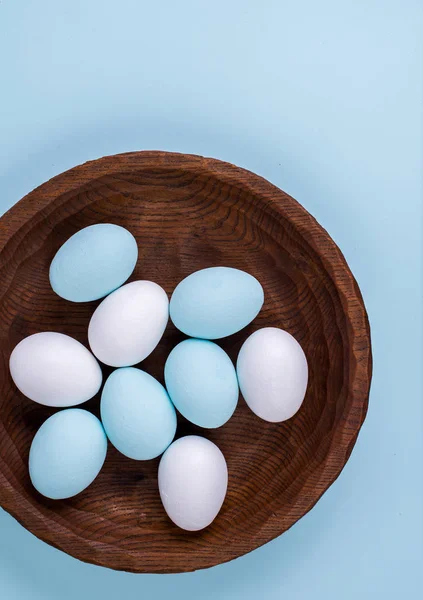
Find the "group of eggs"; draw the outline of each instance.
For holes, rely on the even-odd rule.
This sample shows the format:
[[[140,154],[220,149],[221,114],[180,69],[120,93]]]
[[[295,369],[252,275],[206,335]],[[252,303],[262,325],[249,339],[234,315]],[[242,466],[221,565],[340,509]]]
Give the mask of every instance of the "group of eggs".
[[[35,435],[30,449],[29,472],[34,487],[47,498],[58,499],[72,497],[86,488],[98,475],[106,457],[108,439],[123,455],[136,460],[149,460],[161,455],[158,476],[160,497],[170,519],[181,528],[193,531],[202,529],[212,522],[222,506],[227,491],[228,473],[225,458],[217,446],[202,436],[185,436],[173,442],[177,427],[176,408],[186,419],[203,428],[216,428],[225,424],[235,411],[240,389],[250,409],[265,421],[278,422],[288,419],[297,412],[305,396],[308,377],[307,361],[301,346],[288,332],[272,327],[260,329],[248,337],[239,351],[236,367],[222,348],[212,341],[234,334],[250,323],[259,313],[264,301],[263,289],[257,279],[242,270],[224,267],[213,267],[194,272],[177,285],[169,302],[166,292],[154,282],[142,280],[124,284],[134,270],[138,257],[137,243],[131,233],[122,227],[110,224],[97,224],[78,231],[57,252],[50,266],[50,285],[59,296],[74,303],[103,299],[92,315],[88,329],[89,350],[78,341],[62,333],[44,332],[25,337],[14,349],[10,358],[11,376],[19,390],[34,402],[53,407],[74,407],[92,398],[102,386],[102,371],[98,361],[116,368],[107,379],[102,390],[100,407],[101,421],[90,412],[77,408],[57,412],[47,419]],[[173,348],[166,361],[164,375],[166,388],[149,374],[132,366],[144,360],[158,344],[168,323],[169,315],[175,326],[189,337]]]

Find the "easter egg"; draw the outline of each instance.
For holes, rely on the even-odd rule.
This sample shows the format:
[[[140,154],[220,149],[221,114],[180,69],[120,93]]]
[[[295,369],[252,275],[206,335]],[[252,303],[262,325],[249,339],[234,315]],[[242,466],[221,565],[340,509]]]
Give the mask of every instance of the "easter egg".
[[[160,496],[164,507],[169,517],[178,527],[190,531],[198,531],[208,526],[216,517],[220,510],[226,495],[228,480],[228,472],[225,459],[219,448],[212,442],[202,437],[196,436],[186,436],[172,443],[162,457],[159,465],[158,480]]]
[[[51,499],[62,499],[71,497],[81,492],[91,484],[97,476],[103,465],[107,450],[107,439],[103,428],[99,420],[90,412],[80,409],[68,409],[56,413],[47,419],[37,432],[31,444],[29,458],[29,472],[32,483],[39,493]]]
[[[227,422],[235,410],[238,400],[239,390],[235,368],[226,352],[216,344],[207,340],[189,339],[181,342],[170,353],[165,365],[165,384],[172,401],[181,414],[196,425],[207,428],[216,428]]]
[[[106,223],[100,223],[82,229],[76,233],[63,244],[54,257],[50,267],[50,282],[53,289],[58,295],[67,300],[75,302],[86,302],[102,298],[123,284],[131,275],[135,267],[138,256],[138,248],[134,236],[126,229],[117,225]]]
[[[125,285],[112,293],[103,300],[94,312],[90,321],[88,331],[88,337],[91,350],[100,361],[107,365],[117,367],[131,366],[142,361],[152,352],[159,342],[167,325],[169,310],[169,302],[166,292],[156,283],[149,281],[136,281]]]
[[[170,303],[170,317],[175,326],[184,333],[192,337],[208,339],[219,339],[235,333],[249,324],[258,314],[263,304],[264,296],[262,286],[253,276],[241,270],[227,267],[212,267],[194,272],[179,283],[173,292]]]
[[[115,370],[106,381],[103,389],[100,408],[102,421],[107,435],[112,444],[123,454],[130,458],[138,460],[149,460],[162,454],[172,441],[176,431],[176,415],[175,410],[164,387],[150,375],[139,369],[129,367]]]
[[[272,422],[280,422],[291,418],[299,409],[304,399],[308,381],[308,368],[306,356],[300,345],[293,336],[284,330],[272,327],[259,329],[249,336],[240,349],[237,361],[237,372],[240,389],[245,401],[253,412],[262,419]]]
[[[90,351],[78,341],[71,337],[57,332],[42,332],[24,338],[14,349],[11,354],[9,363],[11,376],[18,389],[27,397],[43,405],[57,407],[66,407],[78,405],[92,398],[98,391],[102,382],[102,371],[97,361]]]

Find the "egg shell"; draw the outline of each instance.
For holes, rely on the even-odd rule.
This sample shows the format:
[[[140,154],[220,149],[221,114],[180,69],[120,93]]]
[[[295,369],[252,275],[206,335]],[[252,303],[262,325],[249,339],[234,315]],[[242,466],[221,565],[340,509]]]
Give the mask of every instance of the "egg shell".
[[[240,349],[237,361],[237,372],[240,389],[243,396],[250,409],[259,417],[270,422],[280,422],[291,418],[299,409],[304,399],[308,381],[308,368],[306,356],[300,345],[291,334],[281,329],[271,327],[259,329],[249,336]]]
[[[133,272],[138,258],[138,250],[137,243],[133,235],[126,229],[117,225],[106,223],[100,223],[85,228],[77,232],[64,243],[54,257],[50,267],[50,282],[53,289],[58,295],[67,300],[75,302],[86,302],[102,298],[123,284]]]
[[[185,334],[192,337],[208,339],[219,339],[235,333],[250,323],[258,314],[263,304],[264,298],[263,288],[253,276],[241,270],[227,267],[211,267],[193,273],[180,282],[175,289],[171,298],[170,307],[170,317],[176,327]]]
[[[80,409],[69,409],[55,413],[46,420],[35,435],[31,445],[29,457],[29,472],[32,483],[39,493],[51,499],[62,499],[71,497],[83,491],[95,480],[103,465],[107,451],[107,439],[103,428],[97,417],[87,411]]]
[[[239,388],[235,368],[226,352],[216,344],[207,340],[189,339],[181,342],[171,351],[165,365],[165,381],[168,392],[172,401],[181,414],[188,420],[201,427],[212,428],[220,427],[229,420],[236,408],[239,394]]]
[[[47,406],[60,407],[66,407],[78,405],[90,399],[99,391],[102,381],[102,372],[100,366],[95,358],[88,349],[75,339],[63,334],[55,332],[42,332],[24,338],[13,350],[10,357],[10,371],[13,381],[21,392],[30,399]]]
[[[172,441],[175,435],[177,422],[175,410],[164,387],[150,375],[139,369],[129,367],[118,369],[111,374],[104,385],[100,404],[102,422],[109,440],[121,453],[130,458],[138,460],[148,460],[156,457],[163,453]]]
[[[156,283],[148,281],[137,281],[127,284],[115,291],[102,301],[93,314],[89,324],[88,333],[90,347],[97,358],[106,365],[117,367],[131,366],[142,361],[152,352],[159,342],[167,325],[169,312],[169,302],[166,292]]]
[[[196,436],[186,436],[175,441],[166,451],[160,461],[158,475],[159,492],[164,507],[169,517],[178,527],[190,531],[198,531],[208,526],[216,517],[220,510],[225,498],[228,482],[228,472],[225,459],[219,448],[212,442],[202,437]]]

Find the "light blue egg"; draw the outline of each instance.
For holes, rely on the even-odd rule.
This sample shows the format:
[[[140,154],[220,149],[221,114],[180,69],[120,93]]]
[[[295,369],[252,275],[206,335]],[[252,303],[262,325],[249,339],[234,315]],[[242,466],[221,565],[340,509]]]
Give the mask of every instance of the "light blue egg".
[[[68,409],[54,414],[45,421],[36,434],[31,445],[29,457],[29,470],[31,481],[38,492],[51,499],[62,499],[71,497],[79,493],[89,486],[97,476],[103,465],[107,450],[107,438],[99,419],[89,412],[81,409]]]
[[[138,460],[148,460],[156,457],[163,453],[173,440],[176,430],[176,412],[164,387],[154,378],[142,370],[130,367],[116,369],[106,381],[101,398],[101,418],[107,435],[112,444],[123,454],[130,458]]]
[[[207,428],[214,428],[222,426],[232,416],[237,404],[239,392],[238,383],[235,369],[231,360],[224,350],[214,343],[206,340],[194,339],[188,339],[178,344],[170,353],[165,365],[165,382],[170,397],[175,406],[185,418],[199,426]]]
[[[250,323],[257,315],[263,305],[264,297],[262,286],[252,275],[237,269],[225,267],[213,267],[194,272],[178,284],[173,293],[170,304],[170,317],[176,327],[184,333],[192,337],[208,339],[219,339],[235,333]]]
[[[54,257],[50,267],[50,282],[53,289],[57,294],[67,300],[75,302],[85,302],[99,299],[107,295],[122,285],[131,275],[135,267],[138,256],[138,248],[134,236],[124,228],[113,224],[101,223],[84,228],[76,233],[63,244]]]

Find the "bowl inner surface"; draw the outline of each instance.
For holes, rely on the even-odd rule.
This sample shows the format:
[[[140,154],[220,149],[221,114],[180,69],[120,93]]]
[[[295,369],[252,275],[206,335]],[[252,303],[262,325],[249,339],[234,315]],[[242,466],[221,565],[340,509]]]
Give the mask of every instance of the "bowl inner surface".
[[[97,160],[62,175],[34,191],[6,215],[2,231],[0,319],[1,375],[0,418],[0,498],[2,505],[39,537],[83,560],[119,569],[146,572],[178,572],[211,566],[237,557],[281,534],[306,512],[336,477],[348,457],[365,414],[370,376],[370,345],[364,307],[356,330],[336,278],[345,277],[357,306],[362,300],[343,258],[324,230],[293,200],[263,180],[243,170],[214,161],[155,153],[130,154],[102,160],[104,169],[96,169]],[[71,335],[87,346],[88,321],[99,302],[72,304],[53,294],[48,277],[49,264],[59,247],[78,229],[100,222],[110,222],[128,228],[138,240],[139,260],[131,280],[146,279],[159,283],[170,296],[179,281],[195,270],[220,264],[249,271],[264,285],[265,305],[253,323],[238,334],[217,342],[235,361],[242,342],[257,328],[272,326],[285,328],[301,343],[309,363],[310,375],[307,396],[300,411],[286,423],[268,424],[252,414],[241,397],[236,412],[227,424],[217,430],[204,430],[179,417],[177,437],[189,434],[203,435],[217,444],[227,459],[229,474],[228,493],[220,514],[209,528],[198,533],[184,532],[169,522],[160,501],[156,479],[159,459],[143,462],[133,461],[120,454],[109,444],[105,465],[95,482],[77,497],[61,501],[49,501],[37,493],[30,483],[27,466],[30,443],[40,425],[55,410],[33,403],[16,390],[7,370],[11,349],[26,336],[42,331],[58,331]],[[170,322],[161,343],[140,366],[163,383],[164,364],[169,351],[185,337]],[[357,378],[357,341],[360,336],[368,371],[359,395],[352,389]],[[99,395],[82,406],[99,416]],[[105,378],[112,369],[103,368]]]

